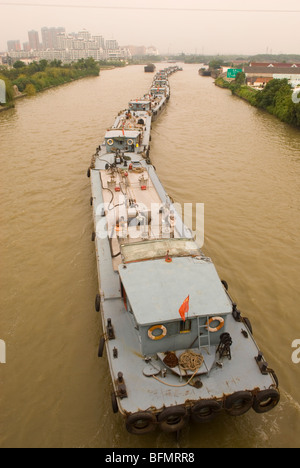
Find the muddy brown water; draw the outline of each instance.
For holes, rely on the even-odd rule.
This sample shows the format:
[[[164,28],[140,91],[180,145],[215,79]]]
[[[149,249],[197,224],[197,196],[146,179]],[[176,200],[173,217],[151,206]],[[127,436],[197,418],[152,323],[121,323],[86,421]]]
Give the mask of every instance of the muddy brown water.
[[[226,279],[232,295],[245,316],[251,319],[256,340],[279,377],[282,400],[275,410],[265,415],[258,415],[252,411],[237,419],[225,415],[209,425],[191,425],[182,432],[179,444],[173,435],[157,433],[138,438],[127,433],[121,417],[112,413],[110,400],[111,382],[106,359],[98,359],[97,352],[101,332],[100,317],[94,312],[94,299],[98,288],[94,245],[91,241],[93,226],[90,205],[90,186],[85,174],[92,155],[120,109],[124,109],[130,99],[140,97],[149,89],[153,75],[144,73],[140,66],[102,72],[100,77],[81,80],[18,102],[15,109],[0,114],[0,212],[1,284],[0,307],[0,338],[7,343],[7,363],[0,365],[0,447],[153,447],[157,448],[248,447],[299,447],[300,421],[300,365],[292,362],[292,342],[300,337],[299,313],[300,295],[298,282],[300,277],[299,247],[300,217],[300,132],[213,85],[212,79],[198,76],[198,65],[183,65],[184,71],[170,77],[172,95],[168,107],[153,126],[151,158],[166,189],[178,203],[205,203],[205,237],[204,252],[212,258],[222,279]]]

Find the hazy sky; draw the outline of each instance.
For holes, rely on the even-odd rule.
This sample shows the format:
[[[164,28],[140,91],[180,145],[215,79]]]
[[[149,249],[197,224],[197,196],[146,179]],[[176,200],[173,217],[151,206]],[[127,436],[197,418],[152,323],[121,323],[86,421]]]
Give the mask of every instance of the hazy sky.
[[[161,53],[178,53],[176,52],[215,54],[252,54],[270,52],[300,54],[300,0],[252,0],[248,2],[237,0],[108,0],[35,0],[4,1],[0,0],[0,50],[6,50],[8,40],[20,39],[21,43],[29,41],[27,32],[32,29],[40,31],[43,26],[64,26],[68,32],[75,32],[84,28],[95,34],[103,35],[107,39],[116,39],[120,45],[155,45]],[[260,10],[260,12],[242,12],[233,10]],[[105,9],[87,8],[89,6],[108,7]],[[202,11],[206,9],[222,10],[224,11]],[[280,10],[280,12],[272,13],[266,10]]]

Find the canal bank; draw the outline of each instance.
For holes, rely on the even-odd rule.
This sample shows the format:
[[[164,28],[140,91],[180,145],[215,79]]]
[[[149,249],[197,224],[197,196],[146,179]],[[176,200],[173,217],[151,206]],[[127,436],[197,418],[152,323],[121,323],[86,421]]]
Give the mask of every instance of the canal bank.
[[[63,65],[61,61],[55,60],[51,62],[44,60],[27,65],[21,61],[16,62],[13,68],[6,68],[2,67],[0,71],[0,78],[4,92],[4,101],[8,104],[1,109],[6,110],[13,107],[16,99],[28,96],[34,96],[40,92],[88,77],[99,76],[100,72],[100,66],[91,58],[86,59],[82,59],[77,62],[70,65]]]
[[[14,108],[14,104],[13,104],[9,106],[0,106],[0,113],[8,110]]]
[[[253,106],[265,111],[276,117],[283,122],[287,123],[300,129],[300,103],[294,102],[292,89],[288,83],[288,80],[273,80],[268,83],[264,89],[258,90],[252,88],[244,84],[242,77],[230,82],[221,77],[220,77],[215,80],[215,85],[219,87],[231,90],[232,94],[241,98]]]
[[[64,85],[69,84],[76,81],[82,80],[86,78],[90,78],[92,76],[84,76],[76,79],[73,79],[60,84],[54,85],[49,86],[44,88],[37,92],[27,92],[20,93],[17,91],[18,94],[15,95],[13,101],[8,105],[4,106],[0,106],[0,112],[2,112],[10,110],[14,108],[15,108],[16,102],[27,97],[34,97],[36,94],[45,92],[55,88],[61,87]]]
[[[0,105],[0,113],[11,109],[15,107],[15,103],[20,99],[30,96],[34,96],[39,93],[50,90],[54,88],[60,87],[67,84],[87,78],[99,76],[101,72],[109,71],[113,70],[117,68],[123,68],[118,65],[106,65],[100,64],[98,73],[96,73],[94,69],[87,74],[85,74],[76,78],[72,78],[60,83],[48,86],[38,90],[29,90],[29,93],[24,92],[20,93],[19,88],[15,85],[14,95],[10,99],[9,105]],[[8,84],[12,87],[12,83]]]

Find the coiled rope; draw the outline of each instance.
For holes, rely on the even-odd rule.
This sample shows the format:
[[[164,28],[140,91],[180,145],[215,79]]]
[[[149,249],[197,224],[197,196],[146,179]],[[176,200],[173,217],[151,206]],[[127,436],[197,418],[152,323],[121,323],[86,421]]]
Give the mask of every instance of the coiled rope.
[[[204,357],[200,354],[198,354],[192,351],[187,351],[181,355],[179,359],[179,365],[182,370],[186,371],[190,370],[190,371],[194,372],[190,379],[184,384],[180,385],[176,385],[167,383],[153,375],[152,377],[156,380],[163,384],[167,386],[172,387],[178,388],[187,386],[193,379],[196,375],[203,364],[204,360]]]
[[[193,372],[196,370],[200,369],[204,361],[204,360],[203,356],[192,351],[187,351],[180,356],[179,361],[179,365],[184,371],[188,371],[189,370]]]

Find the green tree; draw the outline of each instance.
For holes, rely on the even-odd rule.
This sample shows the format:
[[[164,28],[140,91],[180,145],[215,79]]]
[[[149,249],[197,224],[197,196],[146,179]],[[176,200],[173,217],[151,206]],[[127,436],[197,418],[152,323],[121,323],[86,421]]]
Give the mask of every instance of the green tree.
[[[17,79],[13,81],[13,85],[16,85],[21,93],[25,91],[26,86],[31,83],[30,77],[29,77],[25,75],[20,75]]]
[[[224,60],[222,59],[215,59],[209,62],[209,66],[210,68],[215,70],[220,69],[224,64],[225,66]]]
[[[36,89],[34,85],[30,83],[26,85],[25,92],[28,96],[32,96],[36,95]]]
[[[19,60],[15,62],[13,66],[16,69],[20,69],[26,67],[26,64],[22,61]]]
[[[46,69],[48,65],[48,61],[44,59],[42,60],[40,60],[39,65],[40,65],[40,69],[41,71],[45,71],[45,69]]]
[[[258,107],[266,109],[274,107],[276,95],[279,90],[289,84],[287,79],[281,80],[279,80],[275,79],[270,81],[262,91],[258,94],[256,99],[257,105]]]
[[[282,121],[293,125],[300,126],[300,104],[293,103],[292,96],[292,89],[287,79],[274,79],[269,82],[263,90],[257,93],[255,100],[257,106],[266,110],[274,115]]]
[[[244,72],[239,72],[236,77],[235,82],[238,86],[240,86],[245,85],[246,81],[246,76]]]
[[[49,65],[50,67],[55,68],[61,68],[62,66],[62,61],[60,60],[54,59],[56,60],[51,61]]]

